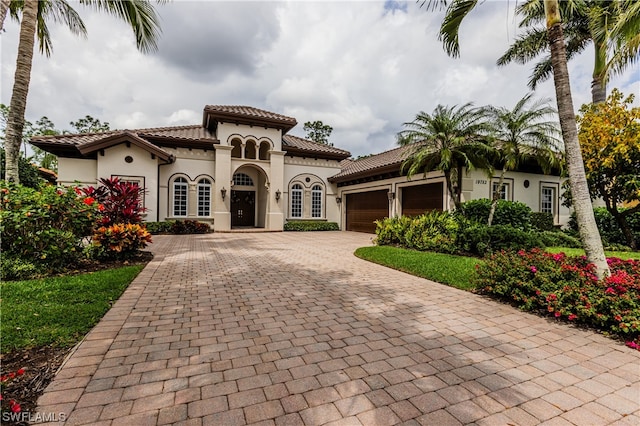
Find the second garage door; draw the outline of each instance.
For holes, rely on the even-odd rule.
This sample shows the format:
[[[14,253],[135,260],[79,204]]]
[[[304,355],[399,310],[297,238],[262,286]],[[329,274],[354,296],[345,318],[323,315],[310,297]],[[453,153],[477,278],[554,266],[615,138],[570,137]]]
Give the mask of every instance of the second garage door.
[[[387,190],[380,190],[346,195],[346,230],[351,231],[373,233],[375,232],[375,220],[379,220],[389,216],[389,203],[387,194]]]
[[[406,216],[419,216],[427,211],[436,210],[441,211],[443,204],[443,182],[438,182],[429,184],[412,186],[402,188],[402,214]]]

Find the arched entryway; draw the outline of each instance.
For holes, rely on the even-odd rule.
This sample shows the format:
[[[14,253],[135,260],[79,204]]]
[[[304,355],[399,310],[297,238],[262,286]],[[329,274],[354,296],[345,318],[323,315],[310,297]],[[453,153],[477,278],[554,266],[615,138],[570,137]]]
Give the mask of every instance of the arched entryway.
[[[266,224],[266,217],[268,198],[268,180],[264,171],[260,168],[250,165],[245,165],[238,168],[233,174],[230,204],[231,212],[231,228],[249,228],[251,227],[264,228]]]

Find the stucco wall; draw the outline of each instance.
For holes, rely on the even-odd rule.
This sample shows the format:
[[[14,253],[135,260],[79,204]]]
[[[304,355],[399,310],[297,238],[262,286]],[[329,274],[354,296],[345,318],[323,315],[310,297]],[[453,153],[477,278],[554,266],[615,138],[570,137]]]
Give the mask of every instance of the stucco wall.
[[[217,137],[221,145],[229,145],[233,135],[238,135],[242,138],[251,138],[257,141],[262,138],[267,138],[273,143],[273,150],[278,151],[282,149],[281,143],[282,137],[282,133],[280,130],[255,126],[241,125],[226,123],[222,123],[218,125],[217,132]]]
[[[82,186],[95,185],[97,181],[98,169],[97,160],[89,159],[81,159],[58,157],[58,178],[57,182],[62,185],[72,185],[79,181]]]

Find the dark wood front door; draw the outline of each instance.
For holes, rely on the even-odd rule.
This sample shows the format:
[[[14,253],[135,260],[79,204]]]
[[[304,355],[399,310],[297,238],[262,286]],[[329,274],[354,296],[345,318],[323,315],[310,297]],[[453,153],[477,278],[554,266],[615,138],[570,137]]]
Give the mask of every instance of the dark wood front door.
[[[231,223],[232,227],[255,226],[255,191],[231,191]]]

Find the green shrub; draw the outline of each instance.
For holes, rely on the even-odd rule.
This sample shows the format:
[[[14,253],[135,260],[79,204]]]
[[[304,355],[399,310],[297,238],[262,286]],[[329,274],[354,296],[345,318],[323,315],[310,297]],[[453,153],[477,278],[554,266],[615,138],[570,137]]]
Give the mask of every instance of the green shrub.
[[[457,240],[457,244],[460,250],[482,256],[486,254],[501,250],[518,249],[528,249],[536,247],[546,247],[543,241],[538,233],[523,230],[506,225],[489,226],[476,223],[468,226],[461,227],[458,233]]]
[[[180,220],[172,223],[171,227],[170,232],[174,234],[202,234],[211,232],[211,227],[206,223],[200,222],[196,220]]]
[[[492,225],[509,225],[515,228],[525,231],[531,229],[531,210],[525,203],[502,200],[498,200],[492,223]],[[491,200],[485,199],[472,200],[462,204],[460,214],[470,221],[482,224],[486,224],[488,220],[491,204]]]
[[[508,301],[526,311],[534,311],[575,322],[589,325],[621,336],[634,342],[640,334],[640,261],[608,258],[611,275],[602,281],[597,280],[594,264],[588,264],[584,257],[566,257],[564,253],[552,254],[535,249],[530,251],[506,252],[495,253],[477,268],[477,273],[474,283],[479,292],[492,295]]]
[[[545,231],[538,233],[545,247],[558,247],[581,248],[582,246],[581,241],[577,238],[560,231]]]
[[[314,221],[290,221],[284,224],[284,231],[338,231],[339,227],[336,222]]]
[[[605,207],[595,207],[594,214],[599,231],[604,245],[612,249],[622,246],[626,246],[626,240],[614,217],[608,211]],[[632,232],[637,243],[640,242],[640,211],[627,216],[627,222]],[[577,234],[578,228],[575,212],[572,212],[569,222],[569,229]],[[620,209],[621,212],[626,209]]]
[[[531,225],[533,229],[541,231],[555,231],[554,219],[552,214],[547,212],[531,212]]]
[[[137,224],[116,224],[106,227],[101,227],[95,231],[92,238],[93,256],[99,259],[129,259],[133,257],[151,241],[151,234],[147,231],[145,227]]]
[[[424,251],[434,251],[446,253],[452,253],[457,252],[456,237],[459,225],[454,215],[447,212],[432,211],[416,217],[406,217],[386,218],[380,221],[376,221],[376,245],[399,245],[408,248]]]
[[[152,234],[171,233],[172,227],[175,222],[173,221],[163,221],[161,222],[146,222],[145,224],[148,231]]]
[[[36,265],[37,270],[43,271],[47,270],[54,271],[63,270],[71,264],[83,253],[83,238],[90,235],[98,212],[97,204],[77,196],[76,188],[59,188],[49,185],[41,186],[38,190],[14,184],[9,184],[3,181],[0,185],[1,204],[0,219],[1,249],[4,257],[21,259],[24,263]]]
[[[35,277],[41,273],[38,266],[32,262],[25,261],[18,257],[9,256],[3,253],[0,259],[0,278],[4,281],[22,280]]]

